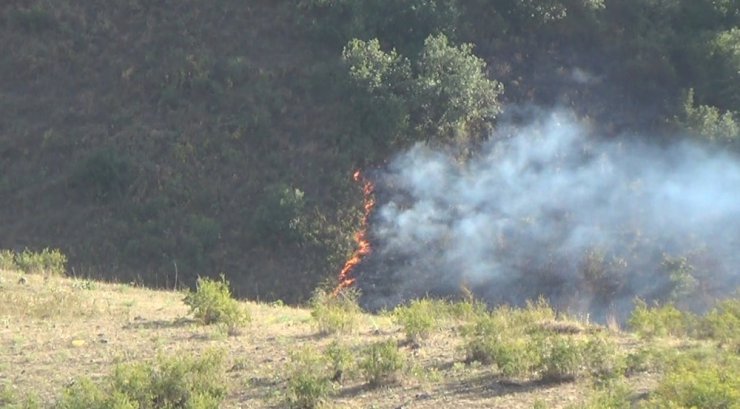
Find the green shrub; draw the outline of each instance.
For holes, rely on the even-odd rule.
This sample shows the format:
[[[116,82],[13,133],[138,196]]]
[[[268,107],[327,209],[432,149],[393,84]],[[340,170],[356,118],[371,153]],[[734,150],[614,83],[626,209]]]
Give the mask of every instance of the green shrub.
[[[393,318],[395,322],[403,327],[408,341],[417,343],[429,336],[431,332],[439,326],[440,315],[447,313],[440,307],[441,303],[432,301],[428,299],[412,300],[408,305],[397,307],[393,312]]]
[[[736,356],[721,358],[712,362],[705,359],[682,359],[673,369],[668,372],[645,407],[667,409],[682,408],[725,409],[735,409],[740,408],[740,359]]]
[[[51,249],[45,248],[40,252],[36,252],[26,249],[22,252],[15,255],[15,263],[22,272],[29,273],[40,273],[52,275],[65,275],[67,258],[59,249]]]
[[[362,353],[359,364],[359,368],[364,377],[369,384],[375,386],[396,381],[399,373],[405,366],[405,360],[394,339],[372,343]]]
[[[584,403],[571,406],[567,409],[630,409],[633,407],[631,397],[632,393],[628,385],[626,385],[622,380],[608,383],[592,393]]]
[[[240,327],[250,321],[250,316],[248,311],[236,300],[231,297],[231,293],[229,287],[229,283],[222,273],[220,281],[212,280],[208,278],[198,278],[196,291],[189,291],[184,299],[184,303],[190,307],[190,312],[201,322],[206,325],[217,323],[222,323],[226,325],[230,332],[235,331]]]
[[[714,339],[726,344],[730,345],[740,352],[740,299],[736,298],[722,301],[703,318],[700,323],[702,335],[709,338]]]
[[[71,386],[66,388],[56,407],[62,409],[168,409],[181,408],[204,409],[217,409],[226,395],[224,363],[224,353],[215,351],[207,351],[199,357],[180,356],[167,358],[160,358],[155,367],[149,364],[139,363],[120,365],[116,367],[113,374],[105,378],[98,384],[86,378],[77,379]]]
[[[539,341],[538,346],[541,362],[541,379],[548,381],[559,381],[574,380],[577,376],[581,374],[584,368],[584,349],[581,342],[569,336],[549,336]]]
[[[352,375],[356,368],[356,362],[353,354],[351,350],[345,346],[341,345],[336,339],[326,348],[325,354],[330,363],[333,374],[332,379],[336,381],[341,381],[346,377]]]
[[[642,300],[638,302],[629,319],[629,327],[641,337],[645,338],[662,337],[670,335],[675,336],[685,335],[690,332],[693,318],[690,314],[681,311],[671,304],[650,308]]]
[[[287,403],[289,407],[300,409],[308,409],[316,407],[325,401],[332,389],[332,384],[327,368],[328,364],[326,358],[311,348],[305,348],[292,354],[287,385]]]
[[[124,195],[128,190],[134,179],[134,168],[129,158],[110,148],[106,148],[93,152],[76,166],[71,177],[71,184],[76,187],[87,191],[94,199],[103,201]]]
[[[358,323],[361,310],[358,303],[359,293],[356,289],[345,289],[336,294],[333,294],[317,288],[310,302],[311,310],[311,315],[318,329],[321,334],[350,333],[354,331]]]
[[[15,257],[14,253],[10,250],[0,250],[0,270],[13,271],[20,269],[15,262]]]

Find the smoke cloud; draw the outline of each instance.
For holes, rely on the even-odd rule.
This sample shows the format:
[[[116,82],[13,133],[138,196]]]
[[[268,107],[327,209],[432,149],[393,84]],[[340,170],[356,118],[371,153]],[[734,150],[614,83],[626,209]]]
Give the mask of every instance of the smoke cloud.
[[[460,296],[464,288],[491,304],[520,304],[543,295],[556,307],[576,313],[587,313],[599,320],[612,313],[622,318],[632,307],[636,297],[649,301],[673,301],[687,308],[704,309],[717,298],[733,293],[740,283],[740,161],[730,154],[712,151],[679,139],[662,145],[644,142],[645,138],[604,139],[564,111],[537,115],[525,124],[506,123],[470,158],[463,160],[450,153],[419,144],[394,159],[386,168],[369,175],[375,181],[377,206],[369,224],[373,252],[358,269],[358,282],[367,309],[389,307],[419,296]]]

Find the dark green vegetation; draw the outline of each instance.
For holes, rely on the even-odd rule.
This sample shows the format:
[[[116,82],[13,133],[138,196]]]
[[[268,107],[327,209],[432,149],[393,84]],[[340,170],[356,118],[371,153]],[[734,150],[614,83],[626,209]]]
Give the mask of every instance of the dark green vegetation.
[[[464,155],[493,125],[504,104],[566,105],[599,125],[607,136],[641,128],[658,138],[686,130],[732,150],[740,131],[735,118],[740,108],[740,3],[730,0],[378,0],[315,0],[285,1],[189,0],[92,2],[79,0],[20,0],[0,3],[0,208],[0,248],[59,248],[69,257],[68,270],[76,274],[158,286],[194,285],[197,277],[226,272],[237,296],[292,301],[306,300],[318,284],[335,276],[352,247],[352,235],[361,220],[361,195],[349,179],[352,170],[381,164],[393,153],[417,141],[456,144]],[[427,324],[423,326],[409,337],[423,336]]]

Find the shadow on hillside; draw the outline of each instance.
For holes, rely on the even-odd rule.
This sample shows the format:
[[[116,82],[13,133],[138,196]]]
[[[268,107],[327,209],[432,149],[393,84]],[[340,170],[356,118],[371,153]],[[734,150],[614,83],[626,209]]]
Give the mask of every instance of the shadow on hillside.
[[[198,322],[196,320],[188,318],[178,318],[174,320],[149,320],[139,317],[135,317],[133,322],[128,323],[121,328],[126,329],[156,329],[177,328],[188,327]]]
[[[556,381],[531,380],[525,381],[515,381],[486,374],[482,374],[475,377],[462,379],[448,383],[444,386],[451,394],[460,395],[473,395],[480,398],[490,398],[545,390],[555,388],[569,382],[568,380]]]

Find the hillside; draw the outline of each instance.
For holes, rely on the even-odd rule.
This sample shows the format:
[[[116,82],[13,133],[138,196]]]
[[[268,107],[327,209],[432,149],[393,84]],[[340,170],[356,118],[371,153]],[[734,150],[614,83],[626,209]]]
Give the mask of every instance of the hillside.
[[[193,286],[197,277],[227,274],[238,297],[293,303],[305,302],[318,285],[336,285],[337,274],[354,249],[353,236],[362,221],[362,190],[350,180],[354,170],[380,171],[395,157],[417,143],[450,149],[461,159],[474,157],[502,118],[517,121],[521,112],[566,108],[590,126],[592,139],[634,139],[667,144],[687,138],[730,152],[737,151],[740,56],[737,52],[740,9],[734,1],[570,0],[536,1],[420,0],[367,2],[310,0],[298,1],[181,0],[108,2],[19,0],[0,3],[0,248],[12,250],[57,248],[67,255],[69,275],[142,284],[153,287]]]
[[[147,289],[129,284],[116,284],[3,270],[0,276],[0,407],[53,407],[65,389],[72,394],[85,378],[103,384],[118,366],[119,376],[133,376],[126,369],[166,359],[199,359],[217,351],[224,361],[209,376],[227,391],[218,407],[229,408],[286,407],[295,365],[314,351],[326,351],[339,344],[349,354],[342,363],[345,373],[340,382],[333,382],[324,407],[429,408],[469,407],[474,408],[583,408],[590,401],[594,408],[618,407],[592,400],[605,397],[592,376],[575,369],[560,380],[541,380],[538,375],[509,375],[494,364],[467,361],[465,349],[470,338],[464,329],[477,320],[474,315],[440,319],[430,332],[413,342],[405,341],[408,328],[423,328],[392,318],[400,313],[379,315],[359,314],[355,327],[322,336],[314,319],[318,306],[310,310],[265,303],[240,303],[250,312],[252,321],[230,335],[219,325],[204,326],[190,316],[181,292]],[[724,347],[691,338],[660,335],[642,338],[613,326],[609,328],[570,318],[549,318],[546,307],[531,305],[521,318],[531,315],[542,336],[574,342],[597,340],[605,346],[596,358],[612,364],[598,364],[608,377],[617,376],[606,387],[613,402],[630,401],[653,408],[670,396],[669,388],[657,393],[655,387],[670,388],[672,361],[690,365],[692,356],[702,356],[704,367],[712,371],[715,354],[721,354]],[[365,349],[374,342],[391,340],[405,363],[392,379],[380,386],[369,385],[356,366],[366,358]],[[725,388],[722,396],[738,396],[737,356],[726,363],[716,362],[726,371],[724,381],[711,379],[710,372],[699,372],[698,379],[682,378],[684,388]],[[514,317],[519,313],[500,310],[491,317]],[[321,373],[330,369],[330,362],[310,368]],[[640,326],[642,335],[652,333],[649,326]],[[29,398],[38,406],[19,406]],[[622,359],[628,367],[609,366]],[[711,407],[736,408],[736,403]],[[608,374],[613,371],[625,371],[623,375]],[[180,382],[177,377],[166,382]]]

